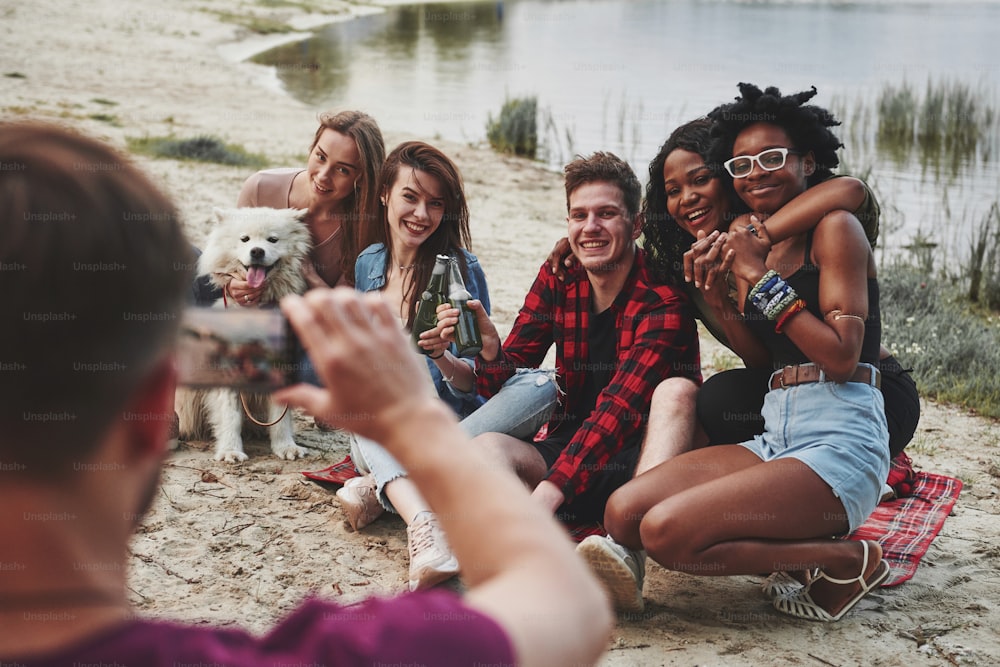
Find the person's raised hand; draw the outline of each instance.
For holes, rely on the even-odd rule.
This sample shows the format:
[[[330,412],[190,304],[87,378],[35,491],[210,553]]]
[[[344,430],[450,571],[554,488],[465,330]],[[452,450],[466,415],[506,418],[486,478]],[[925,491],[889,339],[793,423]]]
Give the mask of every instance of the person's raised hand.
[[[726,252],[733,254],[731,270],[741,278],[752,283],[766,270],[765,262],[772,245],[770,237],[764,223],[760,221],[758,217],[752,214],[739,217],[731,226],[725,244]]]
[[[447,350],[454,341],[453,325],[457,322],[458,310],[445,303],[437,306],[437,322],[436,326],[421,333],[417,345],[424,350],[433,358],[437,358]],[[446,322],[442,324],[442,313],[450,314]],[[442,333],[447,329],[449,335],[447,339]]]
[[[686,282],[693,282],[696,288],[709,290],[720,274],[729,270],[733,258],[731,254],[724,249],[728,234],[716,230],[706,236],[703,231],[699,231],[697,239],[683,255],[684,274]]]
[[[571,268],[578,262],[571,250],[568,238],[564,237],[556,242],[552,250],[549,254],[546,260],[552,273],[559,281],[564,281],[567,274],[566,269]]]
[[[300,384],[279,390],[273,397],[276,401],[300,408],[328,423],[382,442],[385,434],[400,424],[408,414],[417,412],[424,403],[434,400],[422,363],[389,307],[376,293],[363,294],[347,287],[311,290],[303,296],[291,295],[281,301],[282,310],[291,323],[325,387]]]

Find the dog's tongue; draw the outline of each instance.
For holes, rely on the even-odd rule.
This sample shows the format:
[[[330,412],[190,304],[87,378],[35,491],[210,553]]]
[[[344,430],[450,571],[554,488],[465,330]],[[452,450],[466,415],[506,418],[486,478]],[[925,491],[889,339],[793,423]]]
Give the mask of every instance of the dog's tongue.
[[[264,284],[266,275],[264,268],[257,266],[250,266],[247,271],[247,281],[250,287],[254,289],[258,288]]]

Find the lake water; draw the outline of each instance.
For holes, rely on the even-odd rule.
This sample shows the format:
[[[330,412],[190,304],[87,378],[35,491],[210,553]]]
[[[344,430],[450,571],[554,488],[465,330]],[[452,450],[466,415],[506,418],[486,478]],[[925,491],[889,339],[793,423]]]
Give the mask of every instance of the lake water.
[[[1000,64],[994,51],[1000,35],[1000,2],[936,2],[710,1],[510,0],[404,6],[318,30],[312,39],[278,48],[254,59],[272,65],[288,93],[319,109],[344,106],[367,110],[388,130],[473,142],[484,141],[488,115],[497,115],[505,98],[536,95],[549,132],[541,132],[549,163],[557,168],[574,154],[608,149],[627,159],[645,181],[648,163],[673,127],[735,97],[739,80],[778,86],[786,93],[817,86],[819,94],[812,102],[835,109],[842,120],[843,164],[852,174],[867,171],[883,205],[883,246],[898,249],[920,235],[959,255],[967,253],[968,240],[1000,193],[1000,143],[996,120],[970,149],[940,153],[890,151],[876,142],[877,100],[885,86],[909,83],[921,97],[929,81],[966,83],[974,90],[978,106],[999,110]]]

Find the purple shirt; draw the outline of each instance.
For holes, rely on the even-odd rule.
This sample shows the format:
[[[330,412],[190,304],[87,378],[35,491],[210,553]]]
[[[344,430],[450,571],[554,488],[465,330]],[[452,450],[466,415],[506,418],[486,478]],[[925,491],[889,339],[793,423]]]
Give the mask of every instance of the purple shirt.
[[[260,639],[238,629],[204,628],[154,621],[132,621],[56,653],[32,658],[0,657],[1,662],[32,667],[98,665],[119,665],[123,667],[200,667],[204,665],[246,667],[361,665],[385,664],[424,665],[514,665],[513,646],[496,621],[466,606],[453,592],[436,590],[382,599],[375,598],[345,607],[311,598]]]

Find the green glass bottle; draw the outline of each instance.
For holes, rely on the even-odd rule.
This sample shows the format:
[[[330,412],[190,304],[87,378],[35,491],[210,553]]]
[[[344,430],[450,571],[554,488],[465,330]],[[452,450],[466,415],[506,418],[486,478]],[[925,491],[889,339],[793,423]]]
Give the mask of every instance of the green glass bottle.
[[[471,296],[465,286],[457,259],[451,258],[451,263],[448,290],[448,301],[452,307],[459,309],[459,319],[455,329],[455,337],[458,356],[474,356],[482,350],[482,340],[475,313],[467,304]]]
[[[411,335],[415,346],[420,353],[428,355],[432,352],[418,345],[420,334],[437,326],[437,319],[436,310],[439,305],[447,302],[446,293],[446,273],[450,259],[447,255],[437,255],[434,267],[426,289],[421,294],[415,315]]]

